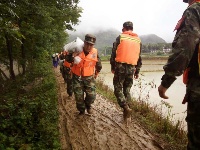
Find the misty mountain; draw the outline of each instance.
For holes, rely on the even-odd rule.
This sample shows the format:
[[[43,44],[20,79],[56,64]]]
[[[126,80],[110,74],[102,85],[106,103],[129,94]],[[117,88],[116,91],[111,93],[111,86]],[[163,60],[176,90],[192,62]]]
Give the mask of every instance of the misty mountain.
[[[154,34],[149,34],[147,35],[143,35],[139,36],[142,42],[142,44],[146,44],[149,43],[153,44],[160,43],[166,43],[166,41],[160,37]]]
[[[106,46],[107,47],[112,47],[113,43],[119,35],[121,32],[117,30],[113,29],[107,29],[109,30],[105,30],[99,31],[101,30],[91,33],[89,33],[95,35],[97,40],[96,41],[95,47],[100,51],[104,50]],[[139,36],[142,42],[142,44],[146,44],[149,43],[153,44],[158,43],[166,43],[166,41],[160,37],[154,34],[149,34],[147,35],[143,35]],[[78,37],[83,40],[86,33],[80,33],[72,32],[74,33],[69,33],[69,42],[71,42],[77,38],[75,37]]]

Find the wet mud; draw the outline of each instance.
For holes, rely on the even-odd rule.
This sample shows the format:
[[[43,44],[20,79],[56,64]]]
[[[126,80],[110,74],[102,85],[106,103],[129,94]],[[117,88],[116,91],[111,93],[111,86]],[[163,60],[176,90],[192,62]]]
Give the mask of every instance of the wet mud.
[[[59,69],[55,69],[55,72],[58,84],[59,92],[59,97],[58,101],[59,113],[60,117],[59,122],[60,137],[62,146],[62,150],[159,150],[163,149],[157,142],[154,137],[133,118],[129,121],[128,125],[124,123],[122,109],[117,105],[106,99],[98,94],[95,101],[92,106],[93,115],[86,114],[79,116],[76,107],[75,103],[75,99],[69,99],[66,90],[66,85],[59,71]]]

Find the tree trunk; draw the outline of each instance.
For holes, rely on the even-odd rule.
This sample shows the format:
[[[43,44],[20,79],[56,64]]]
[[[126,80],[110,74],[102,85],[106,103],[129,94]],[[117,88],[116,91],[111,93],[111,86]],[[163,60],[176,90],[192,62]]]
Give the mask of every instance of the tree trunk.
[[[10,78],[13,80],[15,80],[15,75],[13,67],[13,63],[12,50],[12,45],[11,41],[8,36],[8,33],[5,34],[5,35],[7,47],[9,62],[9,64],[10,68],[9,66]]]
[[[0,73],[2,77],[3,80],[3,76],[7,81],[9,79],[4,72],[0,69]]]
[[[25,54],[24,43],[25,41],[23,37],[22,40],[21,48],[22,60],[22,74],[25,75],[26,71],[26,63]]]

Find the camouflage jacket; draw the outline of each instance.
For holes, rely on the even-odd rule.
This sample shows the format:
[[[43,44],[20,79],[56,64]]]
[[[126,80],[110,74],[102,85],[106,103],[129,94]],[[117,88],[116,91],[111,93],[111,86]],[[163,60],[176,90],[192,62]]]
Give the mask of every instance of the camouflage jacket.
[[[116,52],[117,48],[120,43],[120,37],[119,35],[116,39],[116,40],[113,44],[112,52],[110,60],[111,68],[111,70],[115,70],[116,62],[115,60],[116,56]],[[140,55],[136,66],[135,67],[136,69],[135,74],[139,74],[141,66],[142,66],[142,60]],[[141,54],[142,45],[141,43],[140,48],[140,52]],[[131,66],[133,65],[129,65],[127,66]]]
[[[178,23],[175,29],[177,30],[174,40],[172,44],[172,52],[173,54],[168,58],[168,62],[164,65],[163,70],[164,68],[165,73],[162,77],[162,81],[161,83],[165,88],[169,88],[174,81],[176,80],[176,76],[178,76],[182,75],[184,71],[187,67],[191,67],[191,72],[189,72],[189,78],[199,76],[198,71],[199,67],[198,66],[198,48],[200,40],[200,3],[194,3],[185,10],[181,19]]]

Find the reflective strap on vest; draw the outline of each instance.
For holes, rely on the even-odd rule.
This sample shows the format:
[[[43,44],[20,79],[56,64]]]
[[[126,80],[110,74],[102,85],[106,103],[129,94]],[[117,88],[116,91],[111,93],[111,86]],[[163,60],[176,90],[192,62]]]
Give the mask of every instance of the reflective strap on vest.
[[[116,52],[116,56],[115,61],[117,62],[129,64],[134,65],[136,65],[139,57],[140,51],[140,42],[141,42],[139,38],[137,36],[133,36],[125,34],[121,34],[120,38],[120,42],[117,48]]]
[[[140,40],[133,37],[129,37],[127,36],[121,35],[120,40],[128,40],[133,41],[138,43],[142,42]]]

